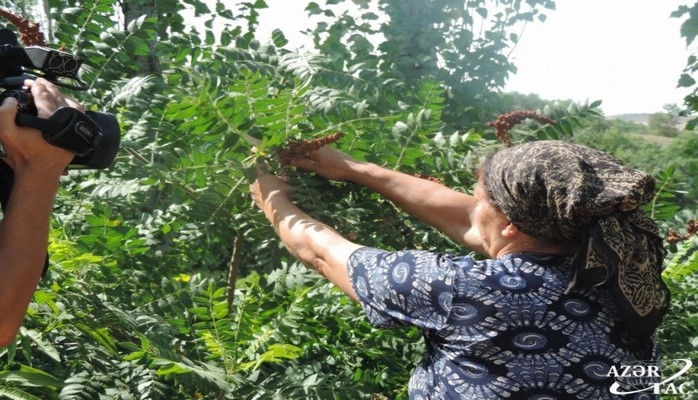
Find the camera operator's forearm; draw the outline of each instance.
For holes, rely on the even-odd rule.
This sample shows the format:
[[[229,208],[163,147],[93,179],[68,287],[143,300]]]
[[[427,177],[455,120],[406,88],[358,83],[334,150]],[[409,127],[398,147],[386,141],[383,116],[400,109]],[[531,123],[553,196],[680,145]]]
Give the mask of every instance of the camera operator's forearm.
[[[357,299],[350,282],[347,269],[347,262],[352,252],[361,246],[346,239],[330,227],[310,217],[295,206],[291,201],[284,197],[272,195],[264,205],[264,211],[267,218],[271,221],[281,240],[292,255],[306,265],[314,269],[333,283],[353,299]]]
[[[0,226],[0,308],[0,348],[12,342],[22,322],[27,308],[41,275],[45,261],[50,219],[54,200],[58,187],[60,175],[43,171],[20,173],[15,174],[15,183]]]
[[[458,192],[440,184],[396,171],[380,167],[370,163],[356,163],[351,166],[352,171],[348,179],[380,194],[391,201],[411,215],[436,228],[457,242],[473,249],[473,243],[467,243],[465,235],[471,227],[470,214],[476,202],[472,196]]]

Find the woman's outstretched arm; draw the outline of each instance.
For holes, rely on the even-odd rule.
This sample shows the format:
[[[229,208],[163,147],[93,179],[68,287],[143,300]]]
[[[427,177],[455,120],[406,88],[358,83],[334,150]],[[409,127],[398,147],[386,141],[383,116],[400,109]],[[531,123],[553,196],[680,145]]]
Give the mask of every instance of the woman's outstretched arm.
[[[472,227],[471,216],[477,201],[470,195],[456,191],[438,183],[382,167],[375,164],[358,161],[343,153],[329,147],[325,147],[301,157],[296,157],[291,163],[300,168],[314,172],[328,179],[350,181],[366,187],[380,194],[414,217],[434,227],[455,241],[472,250],[482,252],[482,247],[479,235]]]

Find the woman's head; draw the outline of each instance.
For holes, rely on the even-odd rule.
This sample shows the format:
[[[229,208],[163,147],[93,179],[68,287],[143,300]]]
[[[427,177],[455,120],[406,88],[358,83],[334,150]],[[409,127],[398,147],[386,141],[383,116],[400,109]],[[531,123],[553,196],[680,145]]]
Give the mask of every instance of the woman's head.
[[[490,201],[521,231],[533,237],[556,243],[579,242],[579,249],[571,261],[571,279],[568,291],[582,289],[595,285],[611,283],[625,321],[638,336],[645,338],[651,335],[666,311],[669,296],[667,288],[661,280],[661,266],[665,251],[655,223],[639,207],[650,201],[654,194],[654,179],[649,175],[636,169],[625,166],[617,159],[606,153],[584,146],[558,141],[535,141],[504,149],[487,157],[480,170],[480,179]]]
[[[585,233],[587,224],[597,218],[619,211],[630,211],[651,200],[654,192],[654,179],[644,172],[623,165],[620,161],[608,154],[588,147],[559,141],[537,141],[522,144],[502,150],[489,156],[481,167],[481,179],[492,202],[505,213],[512,223],[528,235],[555,242],[577,240]]]

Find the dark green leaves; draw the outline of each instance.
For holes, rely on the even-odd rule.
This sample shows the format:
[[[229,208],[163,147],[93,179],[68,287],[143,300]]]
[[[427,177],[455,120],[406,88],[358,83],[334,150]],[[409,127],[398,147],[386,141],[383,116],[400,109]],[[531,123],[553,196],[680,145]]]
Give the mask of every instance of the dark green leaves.
[[[255,177],[255,160],[288,177],[304,210],[361,244],[390,248],[422,248],[462,254],[463,249],[370,192],[349,183],[330,182],[278,164],[277,153],[292,139],[310,139],[340,131],[346,135],[333,145],[359,159],[434,178],[463,191],[471,191],[479,156],[495,142],[485,123],[521,104],[548,114],[558,121],[557,126],[525,121],[513,134],[516,141],[550,138],[573,140],[591,126],[603,126],[597,102],[552,104],[536,99],[507,100],[497,92],[515,69],[506,54],[519,37],[519,24],[543,19],[555,2],[544,0],[505,2],[438,0],[381,0],[379,9],[361,0],[358,15],[345,14],[340,0],[309,2],[305,11],[320,20],[311,33],[319,52],[304,55],[287,50],[288,37],[277,28],[269,40],[256,34],[265,1],[215,2],[215,16],[201,0],[142,2],[51,0],[57,42],[87,59],[83,77],[91,85],[87,93],[73,93],[90,108],[115,113],[123,130],[122,149],[110,170],[71,172],[57,201],[50,253],[53,265],[36,294],[19,339],[0,354],[0,396],[25,399],[311,398],[332,399],[406,398],[406,383],[424,348],[417,330],[375,330],[367,323],[359,307],[316,274],[292,260],[259,210],[251,207],[248,185]],[[687,188],[664,185],[668,174],[658,176],[661,187],[653,211],[665,220],[665,229],[686,223],[692,214],[676,211],[676,200]],[[695,246],[691,242],[678,248],[669,270],[687,281],[695,261]],[[671,154],[688,158],[697,147],[689,141],[679,143]],[[201,20],[191,26],[176,13],[188,5]],[[673,176],[690,176],[694,164],[684,163]],[[691,65],[680,82],[683,87],[693,86]],[[116,11],[129,13],[126,21],[116,18]],[[676,326],[688,319],[675,314]],[[698,337],[688,329],[684,337]]]

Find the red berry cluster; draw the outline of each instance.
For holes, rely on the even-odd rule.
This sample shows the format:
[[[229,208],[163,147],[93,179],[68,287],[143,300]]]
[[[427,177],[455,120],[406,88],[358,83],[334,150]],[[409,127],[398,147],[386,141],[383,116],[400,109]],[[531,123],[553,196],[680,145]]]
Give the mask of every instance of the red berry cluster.
[[[686,231],[686,235],[681,235],[674,230],[669,230],[666,240],[672,244],[676,243],[680,241],[687,240],[693,235],[698,234],[698,220],[696,220],[687,222]]]
[[[20,40],[24,46],[46,46],[45,38],[43,34],[40,30],[40,27],[38,23],[30,23],[28,20],[18,16],[3,9],[0,9],[0,16],[6,19],[15,26],[20,34]]]
[[[282,165],[288,165],[294,157],[305,155],[337,141],[345,135],[343,132],[337,132],[325,136],[309,140],[289,140],[288,147],[280,152],[278,157]]]
[[[548,117],[537,113],[533,111],[520,110],[506,113],[499,116],[495,121],[488,123],[488,126],[495,128],[495,134],[507,147],[511,147],[512,144],[509,135],[510,130],[516,125],[527,119],[533,119],[543,123],[556,124],[555,121]]]

